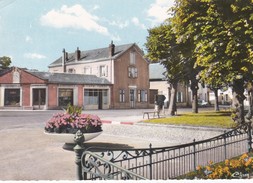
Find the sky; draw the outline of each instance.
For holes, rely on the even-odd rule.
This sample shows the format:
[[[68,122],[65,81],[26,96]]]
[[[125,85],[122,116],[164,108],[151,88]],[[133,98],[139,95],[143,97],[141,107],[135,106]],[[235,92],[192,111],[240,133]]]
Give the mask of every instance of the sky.
[[[112,41],[116,46],[124,44],[135,43],[145,51],[145,44],[149,29],[160,25],[165,19],[169,17],[168,10],[173,4],[174,0],[0,0],[0,57],[7,56],[11,58],[12,62],[11,66],[15,66],[23,68],[34,69],[41,71],[48,71],[48,65],[60,57],[61,57],[63,48],[70,53],[75,52],[78,46],[81,51],[107,47]]]

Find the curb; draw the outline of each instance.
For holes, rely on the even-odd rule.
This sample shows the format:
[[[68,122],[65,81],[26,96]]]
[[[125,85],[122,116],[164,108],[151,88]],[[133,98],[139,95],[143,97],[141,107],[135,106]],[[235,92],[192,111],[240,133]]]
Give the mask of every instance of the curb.
[[[121,122],[115,121],[105,120],[101,120],[102,122],[102,124],[117,124],[130,125],[134,125],[134,122]]]
[[[102,122],[102,124],[111,124],[112,122],[113,121],[105,120],[101,120]]]
[[[124,125],[132,125],[147,126],[151,126],[155,127],[156,126],[160,127],[173,128],[179,128],[183,130],[184,129],[203,130],[206,131],[217,131],[224,132],[226,130],[231,130],[228,128],[219,128],[211,127],[199,126],[195,126],[179,125],[163,124],[154,124],[139,122],[123,122],[117,121],[105,120],[101,120],[102,122],[102,124],[107,124]]]
[[[131,125],[135,124],[132,122],[120,122],[120,124]]]

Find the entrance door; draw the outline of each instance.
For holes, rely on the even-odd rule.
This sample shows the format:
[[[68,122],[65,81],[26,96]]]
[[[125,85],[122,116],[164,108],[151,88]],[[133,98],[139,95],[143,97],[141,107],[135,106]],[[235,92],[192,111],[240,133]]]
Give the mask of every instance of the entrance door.
[[[98,93],[98,109],[103,109],[103,95],[102,90],[99,90]]]
[[[135,108],[135,104],[136,98],[135,100],[136,96],[135,98],[136,94],[135,95],[136,91],[135,89],[130,89],[130,97],[129,95],[130,101],[130,106],[131,108]]]
[[[44,88],[40,89],[33,89],[33,107],[36,109],[44,109],[44,107],[46,103],[46,89],[42,89]]]

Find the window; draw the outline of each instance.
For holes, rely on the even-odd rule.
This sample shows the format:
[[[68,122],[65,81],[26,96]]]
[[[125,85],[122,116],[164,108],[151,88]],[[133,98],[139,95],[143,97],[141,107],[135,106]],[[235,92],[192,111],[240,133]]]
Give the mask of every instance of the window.
[[[107,66],[104,65],[99,67],[100,77],[107,77],[108,76],[108,72],[107,69],[108,71]]]
[[[20,89],[5,89],[4,98],[4,105],[7,106],[20,106]]]
[[[138,74],[137,68],[135,67],[128,67],[128,74],[129,78],[137,78]]]
[[[60,88],[59,91],[59,99],[58,97],[59,102],[59,106],[67,106],[69,104],[73,105],[73,89],[64,88]]]
[[[73,68],[69,68],[68,71],[68,73],[76,73],[75,69]]]
[[[183,102],[183,93],[181,92],[177,92],[177,102],[179,103]]]
[[[147,90],[139,90],[138,93],[138,102],[147,102]]]
[[[84,74],[90,75],[91,73],[92,75],[92,68],[90,67],[84,67]]]
[[[135,52],[130,52],[130,65],[135,65],[136,63],[136,56]]]
[[[106,89],[100,90],[102,89],[85,89],[84,92],[84,105],[97,105],[102,101],[104,105],[107,105],[108,103],[108,90]],[[101,98],[100,96],[102,96],[102,100]]]
[[[228,94],[225,94],[225,101],[228,101]]]
[[[119,89],[119,102],[121,102],[121,103],[125,102],[125,90],[121,89],[120,91]]]

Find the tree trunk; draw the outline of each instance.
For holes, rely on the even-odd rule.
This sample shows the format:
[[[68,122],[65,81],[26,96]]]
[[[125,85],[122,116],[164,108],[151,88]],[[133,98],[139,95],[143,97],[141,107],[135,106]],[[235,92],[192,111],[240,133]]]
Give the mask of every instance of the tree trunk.
[[[215,95],[215,99],[214,110],[217,111],[221,111],[219,110],[218,97],[218,89],[213,89]]]
[[[251,118],[252,118],[253,104],[253,95],[252,97],[253,92],[251,88],[249,91],[248,89],[248,96],[249,106],[248,113],[246,114],[246,118],[250,123]]]
[[[192,99],[192,113],[198,113],[198,95],[197,97],[198,91],[198,81],[196,80],[192,81],[191,79],[191,83]]]
[[[241,124],[245,123],[244,112],[244,103],[243,103],[245,98],[244,93],[243,95],[244,91],[243,80],[237,80],[234,82],[233,89],[233,105],[236,109],[235,113],[236,113],[235,121],[240,124]]]
[[[174,116],[177,110],[176,103],[177,86],[177,83],[175,83],[171,84],[170,100],[168,112],[169,115]]]

